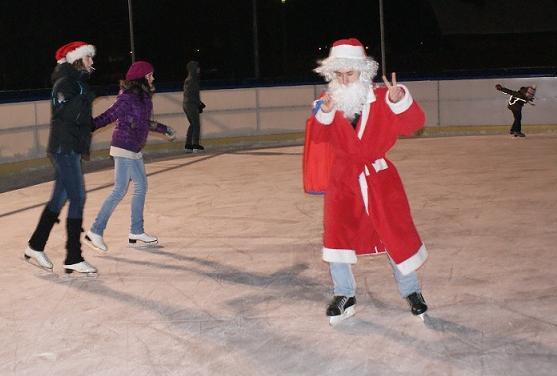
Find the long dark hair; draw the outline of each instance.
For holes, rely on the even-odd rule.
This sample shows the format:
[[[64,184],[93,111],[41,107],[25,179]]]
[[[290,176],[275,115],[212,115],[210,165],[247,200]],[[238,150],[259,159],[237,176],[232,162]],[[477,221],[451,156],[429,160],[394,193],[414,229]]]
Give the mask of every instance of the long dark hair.
[[[153,91],[150,87],[145,77],[135,80],[120,80],[119,84],[120,88],[123,92],[129,92],[137,95],[143,98],[146,95],[150,97],[153,95]]]

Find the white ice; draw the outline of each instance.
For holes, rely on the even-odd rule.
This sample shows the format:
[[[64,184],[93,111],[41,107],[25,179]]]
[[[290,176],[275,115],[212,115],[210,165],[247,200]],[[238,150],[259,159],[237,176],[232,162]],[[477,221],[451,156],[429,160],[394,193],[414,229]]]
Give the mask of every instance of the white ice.
[[[131,190],[112,216],[104,236],[110,250],[105,255],[83,246],[85,259],[100,269],[98,278],[64,277],[61,266],[65,255],[65,232],[63,223],[56,225],[45,250],[55,265],[53,274],[38,269],[23,261],[23,249],[51,192],[52,182],[0,194],[0,375],[496,375],[555,375],[557,369],[557,134],[542,134],[520,139],[502,136],[401,139],[390,155],[404,180],[418,230],[431,256],[419,273],[430,310],[426,322],[413,317],[398,293],[384,255],[360,259],[354,269],[358,285],[356,315],[332,328],[324,312],[332,292],[327,265],[321,261],[322,197],[305,195],[301,190],[301,146],[231,152],[216,152],[156,161],[146,166],[150,181],[144,220],[146,231],[158,236],[162,247],[142,250],[127,248]],[[113,169],[86,174],[87,197],[84,226],[87,230],[111,188]]]

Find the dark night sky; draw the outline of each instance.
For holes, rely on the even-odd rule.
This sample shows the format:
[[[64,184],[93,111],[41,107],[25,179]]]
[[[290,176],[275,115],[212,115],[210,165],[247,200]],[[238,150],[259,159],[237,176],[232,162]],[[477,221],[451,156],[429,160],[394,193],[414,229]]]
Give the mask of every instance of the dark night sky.
[[[184,79],[186,62],[195,58],[201,62],[204,85],[240,85],[258,83],[314,81],[318,79],[311,71],[317,59],[324,56],[326,47],[335,39],[352,36],[357,37],[367,45],[369,54],[380,60],[379,10],[378,0],[285,0],[257,0],[259,32],[260,80],[254,80],[252,17],[252,0],[133,0],[136,58],[153,61],[159,83],[178,83]],[[464,71],[517,68],[555,69],[557,61],[557,0],[384,0],[388,70],[415,76],[428,76],[460,74]],[[50,86],[49,77],[55,63],[53,55],[58,46],[72,40],[85,40],[98,47],[93,83],[99,85],[115,84],[122,76],[130,62],[127,0],[18,0],[0,0],[1,56],[0,63],[0,91],[44,88]]]

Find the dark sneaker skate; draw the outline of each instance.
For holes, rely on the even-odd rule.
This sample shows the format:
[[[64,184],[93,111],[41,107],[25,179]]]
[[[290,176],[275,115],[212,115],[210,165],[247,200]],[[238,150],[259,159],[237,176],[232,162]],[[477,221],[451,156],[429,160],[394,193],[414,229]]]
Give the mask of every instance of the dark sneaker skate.
[[[428,308],[423,297],[421,293],[416,292],[407,296],[406,299],[409,305],[410,305],[411,311],[413,315],[418,316],[423,320],[424,320],[424,315]]]
[[[331,327],[346,319],[354,315],[355,313],[356,297],[338,296],[334,296],[333,299],[327,308],[326,313],[329,318]]]

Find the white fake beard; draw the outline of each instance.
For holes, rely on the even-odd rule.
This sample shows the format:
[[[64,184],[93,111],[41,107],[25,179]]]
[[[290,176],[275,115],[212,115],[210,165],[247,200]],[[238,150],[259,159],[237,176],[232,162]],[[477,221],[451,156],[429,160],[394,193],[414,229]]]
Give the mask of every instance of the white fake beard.
[[[342,111],[347,119],[352,120],[354,119],[356,114],[359,114],[362,110],[364,105],[367,101],[370,88],[370,85],[358,80],[348,85],[342,85],[336,80],[334,80],[329,83],[329,92],[335,103],[336,109]]]

